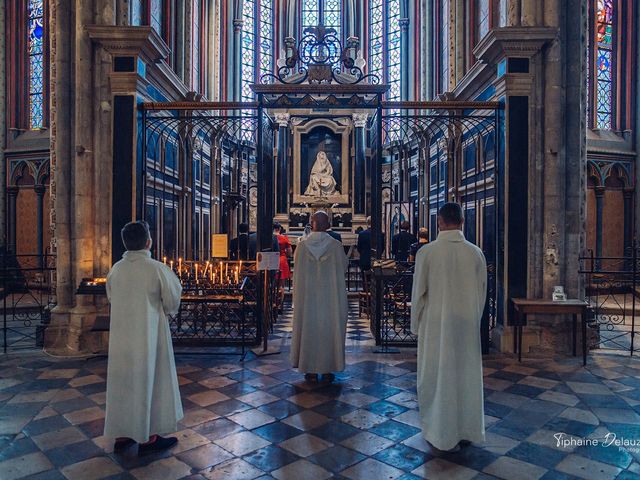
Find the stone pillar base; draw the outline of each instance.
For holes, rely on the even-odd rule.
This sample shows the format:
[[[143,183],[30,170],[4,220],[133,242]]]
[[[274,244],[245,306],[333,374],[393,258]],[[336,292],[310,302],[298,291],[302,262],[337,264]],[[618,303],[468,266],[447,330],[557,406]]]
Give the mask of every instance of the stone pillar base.
[[[56,307],[52,312],[51,322],[45,331],[44,345],[46,350],[52,354],[75,356],[83,354],[99,354],[108,352],[108,332],[96,331],[91,331],[97,316],[108,315],[108,312],[101,311],[94,306],[78,306],[70,310]]]

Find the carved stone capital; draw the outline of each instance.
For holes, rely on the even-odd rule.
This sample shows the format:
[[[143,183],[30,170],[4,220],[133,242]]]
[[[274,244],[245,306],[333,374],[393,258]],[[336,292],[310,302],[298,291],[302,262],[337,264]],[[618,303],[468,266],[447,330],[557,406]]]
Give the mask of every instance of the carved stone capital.
[[[353,113],[352,116],[353,122],[355,127],[358,128],[362,128],[366,127],[367,120],[368,118],[368,114],[366,113]]]
[[[288,127],[290,118],[290,114],[288,113],[279,112],[274,114],[274,118],[276,123],[279,127]]]

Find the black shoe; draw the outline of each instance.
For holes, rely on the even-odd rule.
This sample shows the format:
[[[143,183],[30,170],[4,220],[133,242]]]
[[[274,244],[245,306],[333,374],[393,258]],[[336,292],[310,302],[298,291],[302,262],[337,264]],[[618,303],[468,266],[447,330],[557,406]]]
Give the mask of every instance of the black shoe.
[[[141,456],[154,453],[163,451],[169,449],[173,447],[178,443],[178,439],[175,437],[162,437],[158,435],[153,443],[148,444],[144,445],[140,445],[138,449],[138,456]]]
[[[335,379],[335,375],[332,373],[325,373],[327,374],[323,374],[323,380],[328,381],[326,382],[332,383]]]
[[[132,446],[136,443],[133,439],[129,438],[123,438],[125,439],[120,439],[115,441],[114,443],[114,447],[113,449],[114,453],[120,453],[126,450]]]

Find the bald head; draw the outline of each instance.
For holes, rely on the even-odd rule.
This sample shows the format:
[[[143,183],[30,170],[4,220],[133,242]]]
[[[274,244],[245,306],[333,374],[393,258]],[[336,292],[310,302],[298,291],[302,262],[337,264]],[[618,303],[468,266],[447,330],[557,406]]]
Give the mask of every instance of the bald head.
[[[311,216],[311,220],[312,230],[315,232],[324,232],[330,228],[330,224],[328,214],[323,211],[318,211]]]

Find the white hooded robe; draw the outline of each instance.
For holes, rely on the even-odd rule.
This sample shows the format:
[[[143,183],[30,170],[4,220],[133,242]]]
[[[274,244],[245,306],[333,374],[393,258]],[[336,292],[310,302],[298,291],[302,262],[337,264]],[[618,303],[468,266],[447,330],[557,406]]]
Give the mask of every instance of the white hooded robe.
[[[151,434],[164,434],[177,431],[177,422],[183,417],[183,413],[167,315],[177,313],[179,306],[182,287],[176,275],[163,263],[151,259],[149,250],[126,251],[122,259],[113,266],[107,278],[107,294],[111,304],[105,429],[104,434],[108,437],[128,437],[140,442],[147,442]]]
[[[344,370],[345,362],[345,343],[348,308],[345,275],[348,265],[348,261],[341,243],[324,232],[313,232],[297,246],[294,257],[293,329],[290,358],[293,367],[304,373],[330,373]]]
[[[485,259],[481,250],[466,240],[462,232],[458,230],[440,232],[436,241],[422,247],[416,255],[412,294],[411,331],[418,336],[417,393],[424,438],[438,449],[447,450],[454,448],[461,439],[479,443],[484,440],[484,413],[480,323],[486,299],[487,276]]]

